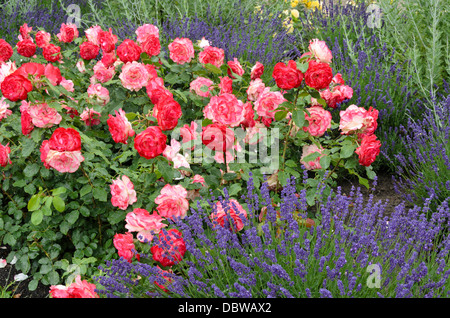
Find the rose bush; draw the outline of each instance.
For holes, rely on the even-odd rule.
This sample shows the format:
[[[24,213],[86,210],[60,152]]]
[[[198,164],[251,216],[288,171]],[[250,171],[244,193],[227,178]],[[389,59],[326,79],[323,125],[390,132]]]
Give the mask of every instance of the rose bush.
[[[44,30],[34,31],[27,26],[21,29],[21,39],[34,39],[43,52],[27,57],[32,50],[21,44],[13,48],[23,52],[23,61],[10,61],[13,49],[0,40],[1,76],[0,137],[1,190],[0,241],[12,247],[10,257],[18,257],[17,268],[25,273],[34,273],[29,289],[34,289],[39,281],[56,287],[64,279],[68,286],[79,275],[92,275],[97,268],[85,264],[97,264],[114,257],[123,257],[129,261],[144,261],[167,267],[182,265],[185,249],[182,236],[171,221],[184,218],[200,196],[207,197],[211,193],[220,198],[226,185],[234,203],[231,213],[217,204],[215,212],[211,211],[211,219],[226,228],[225,220],[233,223],[232,228],[239,231],[245,224],[245,204],[238,201],[252,172],[256,187],[267,177],[272,183],[274,204],[280,201],[279,191],[290,177],[311,171],[306,183],[299,186],[306,190],[309,206],[320,200],[316,185],[324,181],[329,191],[340,168],[356,175],[368,187],[368,180],[358,174],[357,169],[362,166],[373,177],[370,165],[379,153],[375,135],[377,112],[371,109],[362,116],[343,113],[341,125],[332,117],[340,115],[332,110],[352,94],[347,93],[334,104],[322,97],[324,90],[337,90],[342,83],[334,80],[330,59],[323,45],[313,41],[312,52],[299,59],[281,63],[272,74],[277,85],[269,86],[260,79],[265,67],[260,62],[253,65],[236,59],[225,61],[223,49],[208,45],[200,46],[185,38],[174,39],[165,49],[160,47],[158,27],[146,24],[136,29],[136,39],[120,39],[111,31],[93,25],[81,38],[76,26],[63,24],[59,34],[48,37]],[[54,296],[69,293],[65,288],[53,287]],[[161,244],[167,238],[172,246]],[[257,151],[260,160],[252,159]],[[280,163],[272,170],[271,164]],[[272,144],[282,148],[269,148]]]

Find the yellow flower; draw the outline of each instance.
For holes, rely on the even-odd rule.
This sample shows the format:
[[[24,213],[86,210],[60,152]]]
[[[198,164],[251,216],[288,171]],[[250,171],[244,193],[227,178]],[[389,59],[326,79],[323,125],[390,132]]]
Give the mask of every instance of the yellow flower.
[[[297,9],[293,9],[292,11],[291,9],[291,13],[292,17],[296,18],[297,20],[299,17],[299,11]]]
[[[297,6],[300,1],[298,0],[291,0],[291,7],[293,8]]]

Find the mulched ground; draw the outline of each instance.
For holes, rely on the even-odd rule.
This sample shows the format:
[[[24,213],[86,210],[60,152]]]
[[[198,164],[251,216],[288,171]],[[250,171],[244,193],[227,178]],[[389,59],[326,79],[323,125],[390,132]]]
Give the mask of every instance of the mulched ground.
[[[352,186],[360,187],[365,199],[372,193],[374,196],[374,202],[389,200],[386,213],[389,214],[392,212],[394,207],[404,201],[401,196],[395,192],[392,181],[391,176],[380,174],[378,176],[378,184],[374,191],[368,190],[364,187],[360,186],[357,179],[353,180],[348,179],[344,180],[339,183],[344,194],[349,194]],[[15,298],[46,298],[49,294],[49,286],[39,285],[35,291],[29,291],[27,287],[32,278],[31,277],[26,280],[12,286],[9,290],[13,291]],[[11,265],[7,265],[6,267],[0,270],[0,286],[5,286],[13,281],[14,275],[18,273]],[[0,258],[6,258],[9,252],[7,248],[0,246]]]

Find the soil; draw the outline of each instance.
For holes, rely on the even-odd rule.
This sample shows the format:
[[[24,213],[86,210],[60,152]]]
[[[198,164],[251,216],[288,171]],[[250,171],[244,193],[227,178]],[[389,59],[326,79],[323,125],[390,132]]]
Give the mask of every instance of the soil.
[[[386,207],[386,214],[389,214],[393,212],[394,207],[404,201],[401,195],[397,193],[394,189],[393,183],[390,175],[379,174],[378,177],[377,185],[373,191],[369,189],[369,190],[359,184],[357,179],[345,179],[340,181],[339,184],[342,190],[342,193],[349,194],[353,186],[356,188],[360,187],[362,195],[367,199],[371,193],[374,197],[374,203],[381,199],[384,204],[385,200],[389,200],[389,203]],[[13,284],[8,290],[11,291],[15,298],[48,298],[49,294],[49,286],[39,284],[37,289],[33,291],[29,291],[27,287],[32,278],[31,277],[21,282]],[[18,273],[12,265],[8,264],[5,268],[0,269],[0,286],[5,286],[14,280],[14,275]],[[0,259],[6,259],[9,252],[9,248],[0,246]]]

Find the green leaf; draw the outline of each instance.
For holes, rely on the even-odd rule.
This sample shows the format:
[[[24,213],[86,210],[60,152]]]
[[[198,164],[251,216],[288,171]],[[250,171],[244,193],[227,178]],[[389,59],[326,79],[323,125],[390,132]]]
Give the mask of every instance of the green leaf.
[[[25,176],[28,178],[32,178],[34,176],[39,172],[40,166],[36,163],[32,163],[34,164],[28,165],[26,166],[23,171]]]
[[[307,70],[309,66],[309,63],[308,62],[302,63],[297,61],[296,63],[297,67],[297,69],[301,71],[303,73],[305,73]]]
[[[288,111],[277,111],[275,114],[275,119],[276,121],[280,121],[284,119],[284,117],[285,119],[288,113]]]
[[[54,196],[59,195],[65,193],[66,193],[67,189],[64,187],[59,187],[57,188],[52,190],[53,197]]]
[[[222,70],[214,65],[209,63],[206,63],[205,66],[205,68],[215,74],[219,74],[218,75],[222,74]]]
[[[107,195],[108,195],[105,189],[104,188],[100,188],[96,187],[93,190],[93,196],[94,198],[104,202],[107,202]]]
[[[78,220],[79,216],[79,212],[76,210],[75,210],[71,212],[66,215],[65,218],[68,223],[73,224]]]
[[[305,115],[303,110],[295,110],[292,115],[293,120],[295,124],[298,128],[302,128],[304,124],[305,120]]]
[[[157,164],[158,170],[159,171],[166,182],[171,182],[173,178],[173,169],[166,160],[159,160]]]
[[[65,210],[65,203],[63,199],[58,196],[54,196],[52,201],[53,205],[57,211],[62,212]]]
[[[34,211],[38,210],[41,204],[41,196],[37,194],[34,194],[30,199],[27,206],[29,212],[30,211]]]
[[[340,158],[344,158],[342,159],[348,158],[352,156],[356,148],[354,144],[346,143],[345,143],[341,149],[340,154]]]
[[[31,221],[34,225],[38,225],[42,222],[43,218],[43,212],[40,210],[36,210],[38,211],[34,211],[31,216]]]
[[[80,193],[80,198],[84,196],[92,191],[92,186],[89,184],[87,184],[81,188]]]
[[[331,158],[330,157],[325,155],[325,156],[322,157],[319,162],[320,162],[321,167],[325,170],[329,168],[331,160]]]
[[[319,157],[322,154],[318,152],[314,152],[304,157],[303,160],[304,162],[308,162],[313,161]]]

